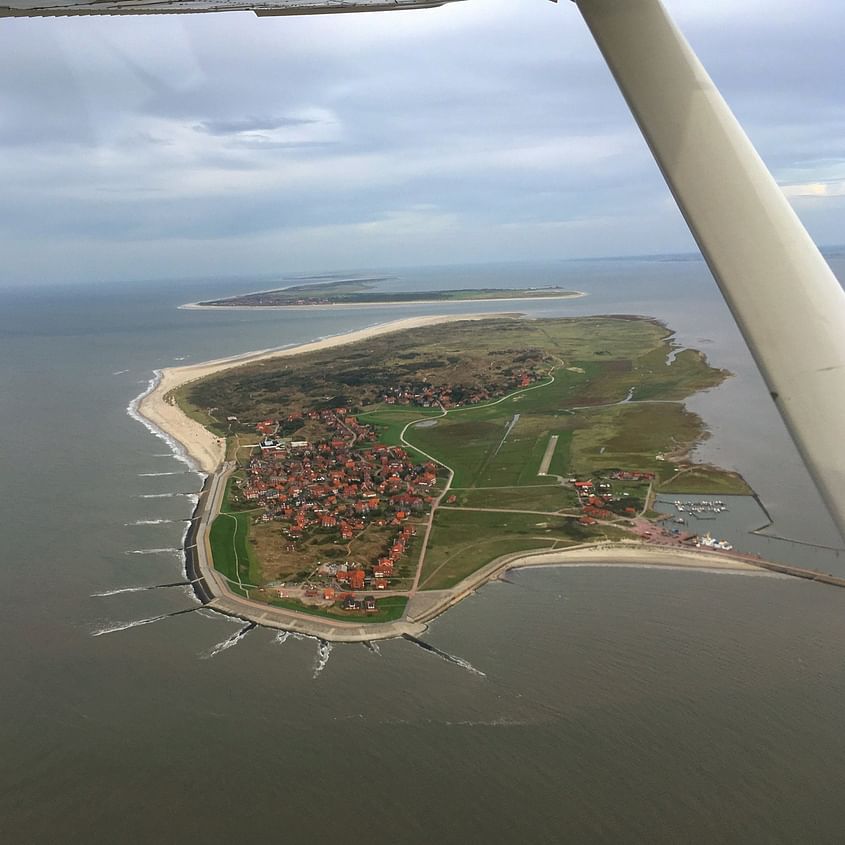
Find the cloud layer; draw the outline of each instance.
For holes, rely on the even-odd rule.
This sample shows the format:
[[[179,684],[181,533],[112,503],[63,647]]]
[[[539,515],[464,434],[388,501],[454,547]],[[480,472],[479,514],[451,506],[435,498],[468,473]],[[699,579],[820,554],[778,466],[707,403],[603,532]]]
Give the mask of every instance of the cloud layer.
[[[574,6],[506,0],[469,0],[439,10],[331,17],[262,19],[243,13],[159,18],[0,21],[0,248],[4,257],[1,283],[268,272],[510,259],[678,252],[693,244]],[[802,4],[677,0],[668,4],[818,241],[841,244],[845,214],[845,104],[840,83],[845,62],[840,42],[845,9],[834,0],[809,0]]]

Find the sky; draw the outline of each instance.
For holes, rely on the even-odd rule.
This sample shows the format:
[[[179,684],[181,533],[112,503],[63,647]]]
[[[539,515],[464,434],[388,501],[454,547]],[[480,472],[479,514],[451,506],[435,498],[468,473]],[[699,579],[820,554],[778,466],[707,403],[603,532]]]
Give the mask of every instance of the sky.
[[[0,285],[263,274],[475,262],[694,252],[693,242],[574,4],[527,0],[469,0],[438,9],[353,15],[260,19],[249,13],[130,18],[0,19]],[[845,4],[840,0],[664,0],[819,244],[845,244]]]

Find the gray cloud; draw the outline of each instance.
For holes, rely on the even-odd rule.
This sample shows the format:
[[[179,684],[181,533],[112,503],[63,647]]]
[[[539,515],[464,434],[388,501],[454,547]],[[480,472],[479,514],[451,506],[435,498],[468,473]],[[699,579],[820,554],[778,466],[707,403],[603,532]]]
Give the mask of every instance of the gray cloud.
[[[313,124],[319,122],[312,119],[288,117],[267,117],[247,116],[241,118],[229,119],[207,120],[197,124],[197,129],[212,135],[228,135],[244,133],[261,133],[287,127]]]
[[[183,276],[228,268],[241,273],[354,266],[685,251],[693,245],[638,132],[572,4],[515,4],[510,0],[470,0],[452,7],[422,12],[291,19],[261,19],[242,14],[100,20],[5,20],[0,23],[0,248],[8,278],[85,278],[95,270],[119,276]],[[760,0],[673,0],[671,8],[819,242],[844,241],[845,115],[841,86],[845,58],[839,45],[845,10],[837,0],[808,0],[799,7]]]

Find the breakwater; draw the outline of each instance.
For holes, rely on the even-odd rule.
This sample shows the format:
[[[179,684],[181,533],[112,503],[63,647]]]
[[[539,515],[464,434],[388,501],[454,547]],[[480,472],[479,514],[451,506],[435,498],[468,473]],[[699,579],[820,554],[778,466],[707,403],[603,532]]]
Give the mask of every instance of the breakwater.
[[[197,542],[201,517],[206,507],[209,493],[211,477],[206,475],[184,537],[183,547],[185,576],[190,583],[198,600],[203,604],[208,604],[213,600],[214,596],[205,579],[200,569],[198,559]]]

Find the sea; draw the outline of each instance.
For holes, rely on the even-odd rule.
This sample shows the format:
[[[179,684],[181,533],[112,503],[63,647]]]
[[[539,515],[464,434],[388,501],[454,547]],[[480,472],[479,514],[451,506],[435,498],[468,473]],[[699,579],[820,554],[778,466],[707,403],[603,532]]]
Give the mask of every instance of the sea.
[[[2,587],[0,597],[0,842],[11,843],[347,842],[352,843],[841,843],[845,840],[843,699],[845,695],[845,590],[787,577],[600,566],[523,570],[484,588],[430,625],[423,648],[407,640],[337,646],[251,626],[201,608],[185,582],[181,545],[202,479],[180,453],[139,421],[133,407],[159,368],[302,342],[418,314],[518,311],[530,316],[635,314],[658,317],[675,330],[678,348],[693,346],[733,374],[724,384],[688,400],[710,429],[696,456],[742,472],[760,497],[736,505],[718,528],[740,548],[845,577],[844,546],[812,485],[703,262],[687,255],[652,258],[353,270],[349,275],[387,275],[393,289],[559,285],[588,292],[584,299],[510,303],[462,303],[253,312],[179,309],[183,303],[304,281],[294,276],[18,287],[0,289],[0,442],[2,446]],[[827,257],[840,279],[845,278],[845,253]]]

